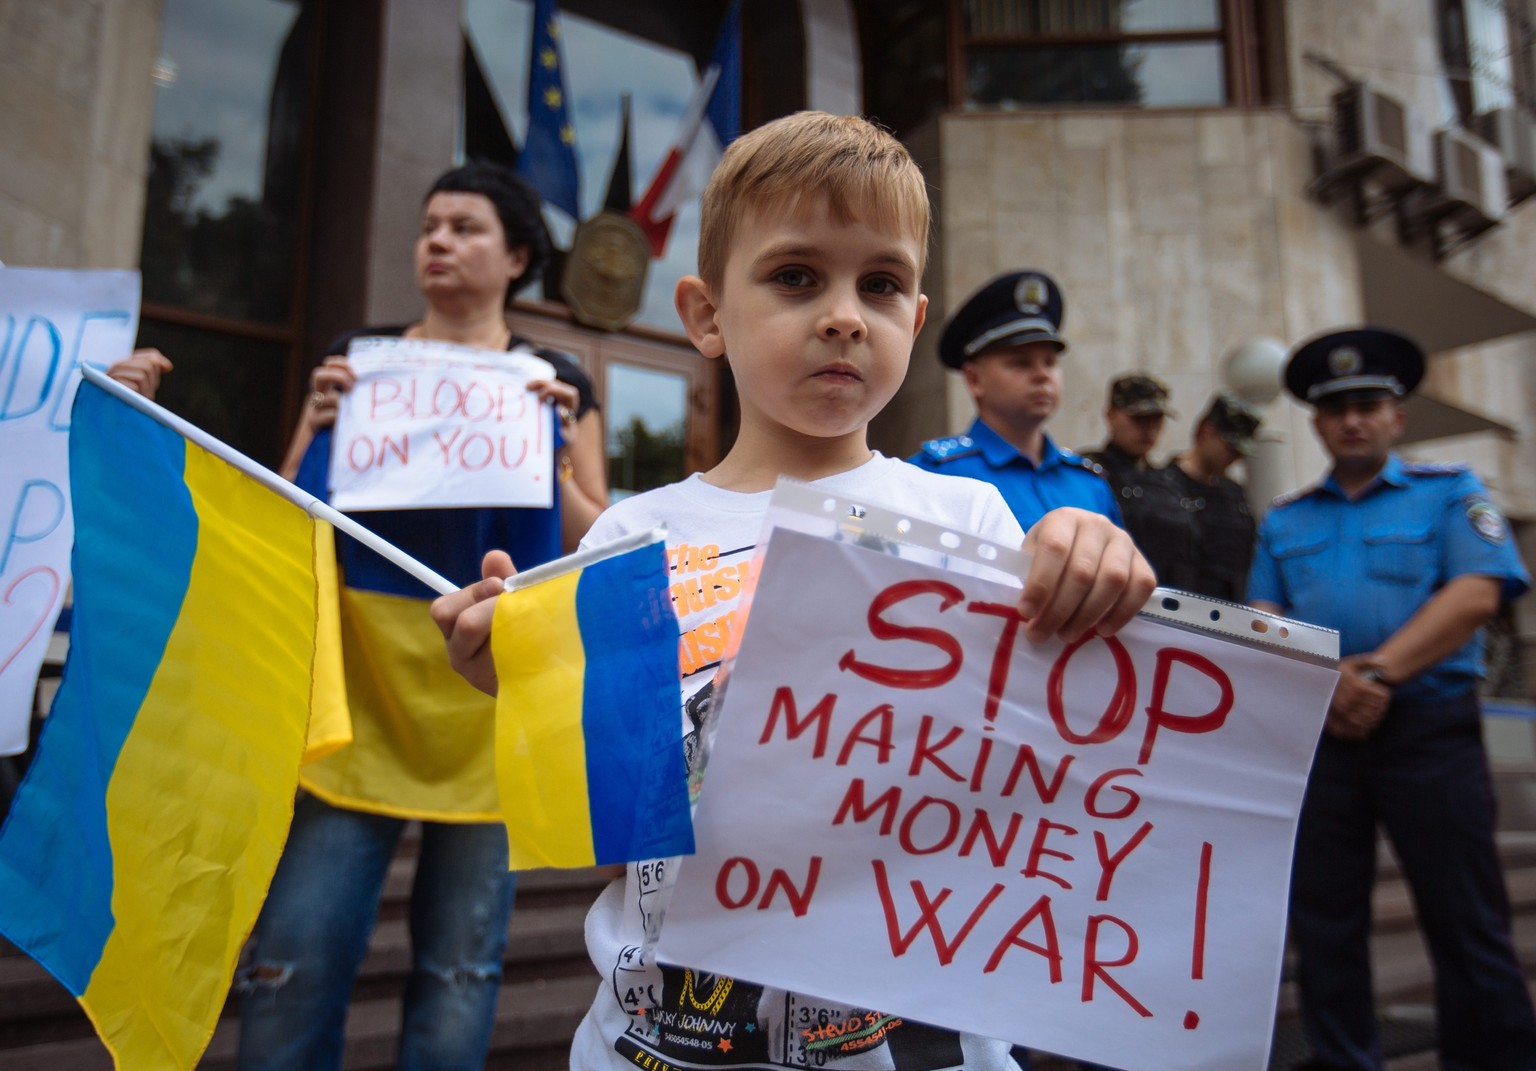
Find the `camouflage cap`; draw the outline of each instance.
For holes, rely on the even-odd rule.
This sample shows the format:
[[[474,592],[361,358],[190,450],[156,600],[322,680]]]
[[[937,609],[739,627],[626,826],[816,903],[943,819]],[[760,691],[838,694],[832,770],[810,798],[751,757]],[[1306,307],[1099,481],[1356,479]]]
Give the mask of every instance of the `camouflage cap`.
[[[1228,392],[1217,392],[1196,425],[1209,423],[1223,439],[1242,454],[1248,456],[1253,453],[1255,445],[1254,436],[1262,421],[1260,415],[1242,399]]]
[[[1122,410],[1132,415],[1152,414],[1178,416],[1168,404],[1169,390],[1161,381],[1144,374],[1129,374],[1118,378],[1111,383],[1108,404],[1110,408]]]

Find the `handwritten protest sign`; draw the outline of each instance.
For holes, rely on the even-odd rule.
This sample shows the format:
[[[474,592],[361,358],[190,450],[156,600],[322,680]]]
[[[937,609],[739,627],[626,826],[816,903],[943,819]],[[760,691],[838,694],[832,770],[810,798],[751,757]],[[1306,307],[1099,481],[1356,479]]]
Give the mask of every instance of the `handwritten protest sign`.
[[[719,727],[696,815],[697,856],[684,859],[657,950],[660,959],[1125,1068],[1260,1071],[1266,1064],[1279,981],[1292,839],[1308,767],[1336,674],[1330,667],[1142,618],[1114,638],[1034,645],[1020,633],[1015,588],[796,531],[778,530],[771,536],[740,650],[724,687]],[[808,1024],[807,1051],[858,1052],[871,1021],[863,1015]]]
[[[341,510],[487,506],[549,507],[553,503],[554,443],[552,412],[526,389],[531,380],[555,378],[553,366],[527,350],[499,353],[433,341],[389,338],[365,338],[354,341],[347,356],[359,378],[340,400],[330,472],[332,504]]]
[[[71,406],[80,377],[76,366],[81,361],[103,367],[131,353],[137,326],[140,278],[136,272],[0,268],[0,459],[0,628],[0,756],[25,751],[36,678],[68,587],[73,528],[68,480],[67,440]]]

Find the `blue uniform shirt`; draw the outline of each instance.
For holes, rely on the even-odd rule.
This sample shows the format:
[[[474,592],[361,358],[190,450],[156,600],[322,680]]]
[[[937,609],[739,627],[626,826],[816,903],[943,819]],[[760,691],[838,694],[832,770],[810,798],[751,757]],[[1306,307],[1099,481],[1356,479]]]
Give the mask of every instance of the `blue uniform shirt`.
[[[996,486],[1026,532],[1049,511],[1061,507],[1078,507],[1109,517],[1118,525],[1121,519],[1112,488],[1098,473],[1097,466],[1081,456],[1060,448],[1046,435],[1041,463],[1037,466],[978,418],[966,434],[929,441],[908,461],[930,471],[979,479]]]
[[[1476,477],[1462,465],[1407,464],[1393,454],[1373,483],[1353,502],[1344,495],[1331,474],[1319,484],[1277,499],[1261,526],[1247,594],[1249,599],[1277,604],[1291,617],[1339,630],[1341,656],[1374,651],[1450,580],[1462,575],[1484,575],[1500,580],[1502,599],[1518,597],[1529,585],[1529,578],[1515,550],[1509,530]],[[1476,637],[1436,665],[1393,689],[1402,698],[1422,701],[1463,694],[1482,673],[1480,637]]]

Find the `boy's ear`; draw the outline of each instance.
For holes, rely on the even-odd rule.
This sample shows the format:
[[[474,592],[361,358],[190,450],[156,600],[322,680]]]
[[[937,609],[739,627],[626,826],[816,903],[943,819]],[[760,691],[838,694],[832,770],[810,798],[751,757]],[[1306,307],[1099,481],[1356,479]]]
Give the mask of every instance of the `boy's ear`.
[[[914,341],[920,332],[925,322],[929,300],[926,294],[919,293],[913,332]]]
[[[725,342],[718,322],[716,301],[708,284],[697,275],[687,275],[680,279],[676,287],[674,297],[676,308],[687,335],[694,346],[703,356],[711,358],[723,356],[725,349]]]

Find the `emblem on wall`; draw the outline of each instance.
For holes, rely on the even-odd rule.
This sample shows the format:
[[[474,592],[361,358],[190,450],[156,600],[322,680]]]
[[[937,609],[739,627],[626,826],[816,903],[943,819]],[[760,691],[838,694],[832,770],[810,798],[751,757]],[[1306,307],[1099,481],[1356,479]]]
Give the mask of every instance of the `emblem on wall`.
[[[597,329],[615,331],[627,326],[639,312],[650,262],[650,250],[641,228],[630,217],[610,211],[604,211],[580,223],[577,228],[561,280],[561,294],[577,322]]]

